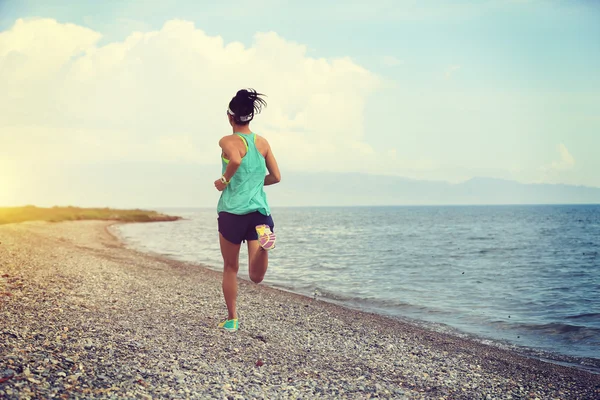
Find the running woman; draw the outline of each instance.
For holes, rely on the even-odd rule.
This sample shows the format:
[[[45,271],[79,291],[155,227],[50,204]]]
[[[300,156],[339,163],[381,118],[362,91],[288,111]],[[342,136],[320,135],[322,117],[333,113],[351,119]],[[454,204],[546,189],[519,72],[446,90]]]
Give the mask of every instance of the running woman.
[[[260,283],[264,278],[268,265],[268,251],[275,247],[276,238],[274,233],[274,224],[264,187],[280,182],[280,172],[275,158],[267,140],[251,131],[249,124],[267,102],[253,89],[241,89],[232,99],[227,110],[228,119],[232,129],[232,134],[222,138],[219,143],[222,150],[222,176],[213,183],[221,193],[217,208],[220,246],[224,264],[222,288],[228,312],[228,318],[217,326],[228,331],[236,331],[239,325],[236,311],[237,285],[237,276],[239,265],[239,254],[242,241],[247,242],[249,258],[249,278],[256,283]]]

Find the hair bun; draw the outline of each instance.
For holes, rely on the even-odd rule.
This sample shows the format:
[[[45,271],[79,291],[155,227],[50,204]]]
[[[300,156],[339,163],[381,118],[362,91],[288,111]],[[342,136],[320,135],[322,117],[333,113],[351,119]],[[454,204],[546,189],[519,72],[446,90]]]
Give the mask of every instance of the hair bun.
[[[264,95],[256,92],[254,89],[242,89],[236,92],[236,96],[230,101],[229,108],[234,114],[234,120],[238,123],[251,121],[253,119],[254,115],[260,113],[263,106],[267,106],[265,100],[259,97]]]
[[[257,99],[258,97],[258,93],[253,89],[248,89],[250,90],[244,89],[240,89],[236,94],[236,98],[253,101]]]

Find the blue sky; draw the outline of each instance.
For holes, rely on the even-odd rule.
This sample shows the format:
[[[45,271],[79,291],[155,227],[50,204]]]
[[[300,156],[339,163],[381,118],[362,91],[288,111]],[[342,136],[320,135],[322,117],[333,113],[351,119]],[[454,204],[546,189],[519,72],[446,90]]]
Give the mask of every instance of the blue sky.
[[[600,161],[596,149],[600,148],[600,7],[599,1],[505,0],[441,2],[397,1],[298,2],[269,0],[217,2],[191,1],[157,2],[127,1],[28,1],[0,0],[0,32],[14,32],[17,19],[46,18],[63,25],[71,23],[102,35],[86,42],[84,46],[110,49],[110,44],[123,43],[135,32],[158,32],[174,40],[163,27],[171,20],[189,21],[208,38],[221,37],[223,46],[240,41],[246,50],[255,48],[269,59],[269,73],[282,89],[282,94],[273,93],[271,100],[283,104],[283,96],[298,96],[298,102],[284,101],[282,116],[303,112],[315,122],[300,123],[298,118],[284,121],[266,113],[263,126],[257,119],[256,126],[264,132],[282,133],[273,139],[279,146],[283,166],[292,170],[355,171],[364,168],[365,172],[459,182],[479,175],[529,182],[566,183],[600,187]],[[320,121],[311,106],[303,109],[301,99],[310,95],[296,92],[308,80],[325,93],[339,91],[340,96],[313,101],[332,110],[326,117],[340,122]],[[328,66],[308,75],[291,75],[268,54],[268,48],[313,64],[324,59]],[[243,79],[246,69],[258,68],[259,59],[251,65],[240,65],[236,73],[240,79],[223,78],[223,103],[233,94],[233,81],[247,87],[263,81]],[[171,55],[179,61],[183,50],[169,55],[149,45],[140,54],[147,72]],[[321,157],[304,164],[285,144],[297,140],[301,148],[321,147]],[[115,122],[112,127],[133,138],[143,127],[141,116],[139,124]],[[150,92],[192,100],[182,85],[181,95],[162,84]],[[159,140],[174,142],[195,133],[187,127]],[[77,44],[62,68],[82,56],[83,44]],[[81,117],[81,124],[91,129],[100,129],[98,119]],[[58,130],[73,122],[56,120],[46,127]],[[284,129],[300,129],[305,135],[283,135]],[[27,121],[11,121],[11,128],[31,124],[31,115]],[[17,34],[26,35],[41,27],[30,25]],[[337,146],[340,139],[354,141],[351,147]],[[187,105],[183,104],[172,113],[184,116]],[[192,36],[191,30],[173,28],[178,34]],[[190,159],[176,154],[170,161],[183,162]],[[336,164],[319,161],[337,157],[343,160]],[[202,146],[196,137],[190,138],[190,146]],[[40,129],[51,122],[42,119],[35,125]],[[334,60],[345,59],[350,64],[339,67]],[[189,40],[182,48],[206,42]],[[277,36],[257,38],[257,34],[270,32]],[[16,32],[9,39],[14,45],[18,37]],[[227,134],[227,126],[214,135]],[[149,77],[161,76],[158,72],[148,72]],[[259,76],[260,71],[252,71],[248,76]],[[189,62],[204,65],[199,58]],[[143,161],[153,161],[150,153]],[[178,36],[178,43],[188,39]],[[166,162],[158,156],[155,162]]]

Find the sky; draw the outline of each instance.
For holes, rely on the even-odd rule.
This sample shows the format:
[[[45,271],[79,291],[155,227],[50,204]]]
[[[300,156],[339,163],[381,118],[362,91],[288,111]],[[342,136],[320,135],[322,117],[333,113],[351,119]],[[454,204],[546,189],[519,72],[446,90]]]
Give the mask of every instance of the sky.
[[[591,0],[522,0],[436,1],[396,0],[301,2],[267,0],[215,2],[201,1],[60,1],[0,0],[0,205],[75,203],[105,189],[68,187],[73,171],[93,171],[107,181],[127,187],[128,171],[180,167],[190,171],[214,165],[215,176],[201,176],[192,184],[210,187],[220,174],[218,140],[231,132],[224,110],[237,89],[251,87],[267,95],[268,106],[250,126],[269,140],[283,172],[317,172],[325,179],[332,172],[355,172],[459,183],[475,177],[509,179],[524,183],[558,183],[600,187],[600,2]],[[125,190],[114,194],[114,205],[132,203]],[[182,206],[195,203],[191,199],[180,199]]]

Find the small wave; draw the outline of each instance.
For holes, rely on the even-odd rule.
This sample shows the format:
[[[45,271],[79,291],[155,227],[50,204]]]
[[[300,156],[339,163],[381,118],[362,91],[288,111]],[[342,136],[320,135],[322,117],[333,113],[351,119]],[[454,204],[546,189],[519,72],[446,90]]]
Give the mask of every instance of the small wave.
[[[329,299],[344,302],[365,302],[369,301],[374,302],[374,300],[370,300],[364,297],[358,296],[345,295],[340,293],[338,293],[317,287],[315,289],[319,297],[323,297]],[[381,301],[384,302],[386,301]]]
[[[532,328],[534,330],[540,330],[552,333],[556,332],[557,333],[564,333],[577,332],[589,329],[583,326],[567,324],[555,323],[550,323],[552,324],[547,324]]]
[[[434,315],[445,315],[452,314],[447,311],[426,306],[413,304],[397,300],[389,299],[377,298],[373,296],[366,295],[362,296],[354,296],[345,294],[337,293],[317,287],[309,291],[311,296],[314,296],[315,290],[319,299],[358,308],[362,310],[382,312],[386,315],[395,316],[406,316],[415,313]]]
[[[518,247],[488,247],[490,248],[477,249],[473,249],[474,254],[475,253],[481,254],[494,253],[507,253],[521,250],[524,248]]]
[[[551,323],[547,324],[536,325],[532,324],[518,324],[514,327],[521,329],[534,332],[541,333],[548,335],[558,335],[568,337],[574,340],[589,339],[593,339],[598,340],[600,337],[600,328],[589,327],[580,325],[557,323]]]
[[[565,319],[600,319],[600,313],[584,313],[586,314],[581,314],[569,316],[565,317]]]

